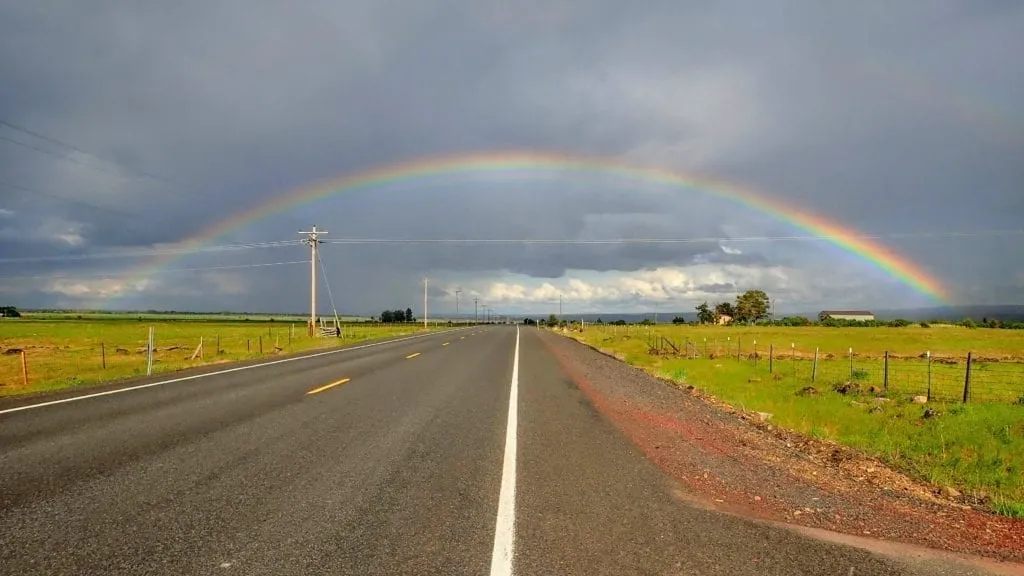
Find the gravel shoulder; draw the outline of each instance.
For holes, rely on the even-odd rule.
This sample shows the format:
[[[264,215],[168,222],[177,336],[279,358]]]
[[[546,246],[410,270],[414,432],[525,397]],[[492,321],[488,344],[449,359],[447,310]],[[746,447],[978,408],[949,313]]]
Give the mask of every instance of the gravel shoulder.
[[[987,568],[1000,567],[1012,573],[1024,573],[1024,543],[1024,521],[981,512],[925,486],[871,458],[844,447],[812,439],[773,426],[755,413],[746,413],[693,390],[665,382],[572,339],[543,330],[541,337],[563,368],[594,406],[620,429],[651,460],[688,490],[682,497],[719,511],[790,525],[800,530],[834,539],[843,537],[881,548],[891,544],[910,544],[941,551],[996,560]]]

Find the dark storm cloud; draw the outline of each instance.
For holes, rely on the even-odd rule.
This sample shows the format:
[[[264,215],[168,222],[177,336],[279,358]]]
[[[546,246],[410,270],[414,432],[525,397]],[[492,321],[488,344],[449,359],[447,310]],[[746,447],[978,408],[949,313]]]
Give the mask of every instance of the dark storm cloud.
[[[1016,73],[1024,46],[1024,10],[1017,3],[968,1],[774,5],[743,2],[658,2],[635,6],[618,1],[438,2],[176,2],[163,5],[0,2],[0,119],[16,126],[0,126],[0,150],[0,208],[15,214],[0,217],[0,257],[62,256],[142,247],[179,240],[233,214],[310,183],[403,160],[477,150],[520,148],[619,157],[642,164],[698,171],[753,186],[859,229],[882,234],[1019,227],[1024,211],[1024,77]],[[620,183],[524,183],[517,187],[483,182],[478,190],[424,186],[414,193],[373,192],[319,203],[254,224],[217,242],[291,239],[314,218],[338,237],[570,239],[621,237],[713,237],[788,234],[791,230],[704,195],[625,187]],[[833,264],[831,251],[796,259],[781,245],[742,244],[736,254],[709,243],[671,245],[327,246],[348,306],[375,308],[414,297],[423,274],[510,272],[555,279],[568,270],[635,271],[655,266],[700,263],[816,268]],[[924,237],[889,241],[900,252],[924,264],[965,299],[1020,299],[1021,237],[948,239]],[[128,301],[141,304],[175,301],[203,307],[279,308],[284,293],[301,310],[305,275],[279,273],[285,266],[262,271],[165,274]],[[82,273],[138,264],[137,260],[54,260],[0,266],[0,275]],[[183,258],[183,266],[284,261],[275,251]],[[819,272],[812,290],[831,298],[844,292]],[[235,293],[227,278],[244,278],[245,291]],[[106,283],[59,287],[73,294]]]

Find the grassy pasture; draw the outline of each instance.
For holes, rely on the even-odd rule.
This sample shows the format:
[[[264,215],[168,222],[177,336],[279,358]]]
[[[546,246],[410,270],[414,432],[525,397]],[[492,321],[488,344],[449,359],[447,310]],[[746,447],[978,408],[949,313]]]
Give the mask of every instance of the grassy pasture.
[[[957,328],[696,327],[692,326],[619,327],[590,325],[573,336],[662,378],[701,389],[740,409],[772,413],[772,422],[804,434],[854,447],[914,476],[939,486],[953,486],[1002,514],[1024,517],[1024,335],[1018,331]],[[932,352],[931,377],[932,401],[925,405],[912,403],[912,396],[926,395],[929,369],[927,360],[918,356],[927,350]],[[972,381],[968,404],[962,402],[967,352],[973,352]],[[890,352],[888,384],[886,388],[884,352]],[[850,382],[856,385],[844,394],[834,389]],[[660,339],[664,336],[682,351],[678,354]],[[774,345],[776,356],[769,362],[768,345]],[[796,394],[811,385],[817,394]],[[815,371],[813,358],[815,347],[820,353]],[[852,372],[848,349],[854,348]],[[925,418],[928,407],[938,413]]]
[[[30,316],[22,319],[0,321],[0,396],[24,394],[108,382],[146,374],[148,329],[154,327],[154,373],[167,372],[209,364],[236,361],[322,348],[343,346],[372,339],[412,334],[423,330],[422,324],[389,324],[352,323],[343,325],[343,338],[308,338],[305,321],[289,322],[229,321],[178,317],[173,320],[139,319],[132,317],[72,320],[37,320]],[[21,354],[17,350],[24,350],[28,368],[28,386],[24,382]],[[201,341],[201,353],[193,357]]]

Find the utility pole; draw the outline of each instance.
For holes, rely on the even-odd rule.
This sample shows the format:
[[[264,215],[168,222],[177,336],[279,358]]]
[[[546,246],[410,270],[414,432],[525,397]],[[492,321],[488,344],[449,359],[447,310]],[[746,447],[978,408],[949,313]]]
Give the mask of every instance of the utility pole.
[[[423,307],[424,311],[423,318],[423,324],[425,330],[428,326],[428,310],[427,306],[428,292],[428,278],[424,276],[424,284]]]
[[[320,234],[328,234],[327,231],[320,230],[314,225],[311,231],[299,231],[298,233],[306,236],[304,243],[310,246],[311,250],[311,310],[308,330],[310,338],[314,335],[316,327],[316,290],[317,274],[318,246],[321,242],[319,238]]]
[[[475,308],[474,317],[474,321],[475,323],[479,323],[479,309],[478,298],[474,297],[474,304]]]
[[[775,298],[771,298],[772,314],[772,324],[774,325],[776,320],[775,309]]]
[[[459,317],[459,296],[462,291],[461,289],[456,289],[455,293],[456,301],[456,311],[455,318],[457,324]]]
[[[562,294],[560,294],[559,297],[559,320],[563,319],[562,318]]]

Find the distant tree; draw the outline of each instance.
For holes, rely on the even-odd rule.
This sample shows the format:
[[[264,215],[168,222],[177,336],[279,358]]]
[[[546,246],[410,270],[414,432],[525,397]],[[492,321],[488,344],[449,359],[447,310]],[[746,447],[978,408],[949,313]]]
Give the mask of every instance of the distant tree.
[[[550,314],[546,324],[550,327],[555,327],[559,325],[559,321],[556,315],[552,314]]]
[[[818,318],[819,322],[823,323],[831,319],[831,316],[824,311],[823,311],[819,313]]]
[[[682,317],[677,316],[677,317],[673,317],[672,324],[685,324],[686,320]]]
[[[643,325],[652,325],[654,324],[652,320],[648,318],[646,318],[641,322],[638,324]]]
[[[735,309],[736,313],[734,317],[737,321],[745,323],[753,323],[768,317],[770,302],[769,298],[763,290],[750,290],[737,297]]]
[[[600,316],[596,321],[595,323],[598,324],[605,324]]]
[[[10,306],[4,306],[0,308],[0,317],[15,318],[20,318],[21,316],[16,307]]]
[[[968,328],[972,328],[970,329],[976,328],[976,324],[970,317],[966,317],[961,323],[962,326]]]
[[[801,316],[795,316],[791,317],[785,317],[778,321],[777,323],[783,326],[797,327],[802,326],[807,326],[811,324],[811,322],[808,318]]]
[[[707,301],[706,301],[696,307],[698,314],[698,322],[701,324],[713,324],[716,320],[716,312],[710,308]]]
[[[733,306],[730,302],[722,302],[716,304],[714,309],[715,313],[715,322],[717,323],[719,318],[723,316],[728,316],[732,318],[736,318],[736,312]]]
[[[393,322],[394,318],[392,310],[386,310],[381,313],[380,318],[381,323],[389,323]]]
[[[623,326],[628,325],[626,321],[622,319],[619,319],[611,323],[614,325],[619,326]]]
[[[905,327],[910,325],[910,321],[903,319],[895,319],[889,322],[889,327],[897,327],[895,328]]]
[[[926,321],[922,321],[921,323],[920,321],[920,327],[923,328],[930,328],[931,326],[931,324],[930,323]]]
[[[414,318],[413,317],[413,313],[411,308],[407,308],[404,314],[404,318],[406,322],[412,322]]]

